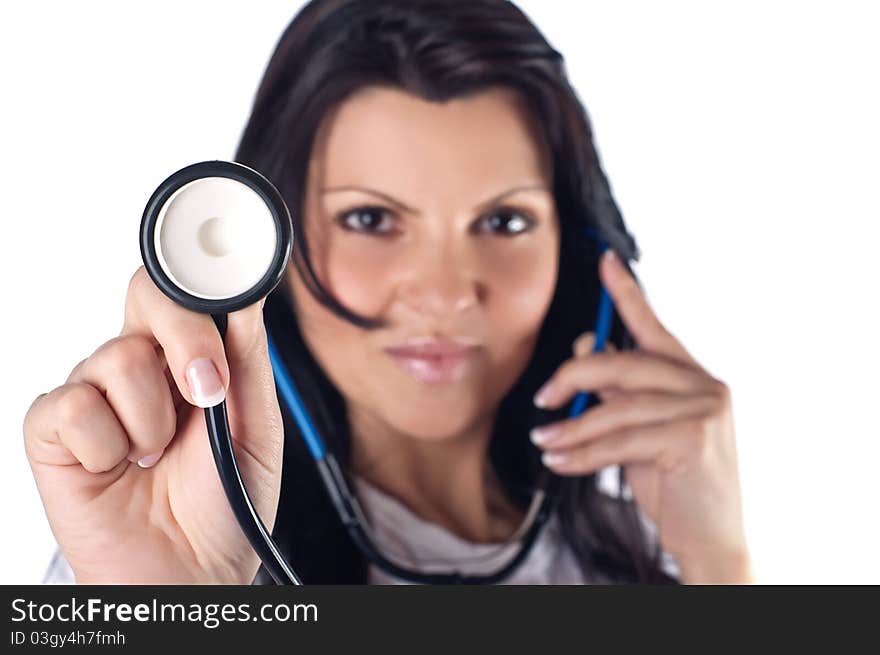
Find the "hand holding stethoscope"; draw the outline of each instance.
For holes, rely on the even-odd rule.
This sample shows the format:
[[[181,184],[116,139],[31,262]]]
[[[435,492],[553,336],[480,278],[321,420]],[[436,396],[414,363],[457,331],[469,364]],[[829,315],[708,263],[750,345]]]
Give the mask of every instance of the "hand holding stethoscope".
[[[586,475],[611,465],[623,464],[634,500],[656,527],[660,542],[675,558],[685,582],[744,583],[753,577],[743,527],[730,392],[725,384],[709,375],[658,319],[638,285],[610,250],[600,263],[600,279],[638,346],[637,351],[590,353],[590,334],[584,334],[573,358],[565,362],[536,394],[535,402],[549,409],[559,407],[582,389],[598,389],[603,405],[580,417],[551,423],[533,431],[532,439],[543,451],[545,464],[560,475]]]
[[[143,267],[130,280],[125,305],[125,319],[121,334],[100,346],[73,369],[65,384],[34,400],[24,424],[26,450],[54,534],[80,583],[251,583],[261,563],[237,522],[220,481],[205,432],[204,406],[216,406],[224,390],[240,468],[256,510],[268,526],[273,525],[280,489],[283,432],[259,301],[230,312],[223,339],[210,315],[190,311],[160,292]],[[193,204],[203,210],[228,213],[231,206],[248,213],[251,224],[261,216],[275,241],[274,228],[255,198],[236,184],[196,186],[176,197],[175,211]],[[197,233],[202,252],[221,253],[237,235],[237,226],[216,221]],[[245,273],[261,265],[258,260],[227,262]],[[268,241],[251,243],[257,256]],[[211,377],[212,366],[218,370],[220,385]],[[210,207],[211,198],[222,203],[222,207]]]
[[[35,400],[25,424],[29,455],[53,529],[80,582],[250,582],[261,560],[277,583],[299,583],[299,579],[268,533],[278,504],[283,430],[273,379],[308,448],[335,509],[353,541],[371,562],[402,579],[428,583],[486,583],[504,580],[526,557],[553,510],[555,477],[544,468],[523,523],[514,537],[520,544],[515,554],[497,570],[477,575],[456,571],[413,571],[378,548],[365,515],[335,459],[312,424],[291,376],[262,323],[261,302],[283,277],[292,250],[291,220],[280,194],[260,173],[239,164],[214,161],[187,166],[166,179],[149,199],[141,225],[140,244],[145,266],[131,279],[123,333],[76,367],[65,385]],[[613,315],[609,294],[602,292],[597,317],[595,350],[601,350],[609,333]],[[594,398],[583,392],[572,406],[571,416],[581,413]],[[204,419],[191,405],[203,407]]]

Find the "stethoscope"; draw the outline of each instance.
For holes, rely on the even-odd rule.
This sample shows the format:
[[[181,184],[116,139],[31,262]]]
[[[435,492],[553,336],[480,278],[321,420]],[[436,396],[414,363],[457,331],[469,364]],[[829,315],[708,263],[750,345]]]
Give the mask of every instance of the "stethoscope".
[[[140,248],[145,267],[155,284],[171,299],[191,311],[210,314],[222,338],[225,334],[227,314],[249,306],[267,296],[282,280],[290,259],[293,239],[290,213],[280,193],[262,174],[242,164],[224,161],[206,161],[188,166],[172,174],[158,186],[145,207],[140,230]],[[543,467],[523,523],[508,543],[521,539],[521,545],[505,564],[491,573],[476,575],[457,572],[426,572],[410,569],[379,551],[370,523],[336,460],[316,430],[290,374],[268,334],[269,356],[278,391],[310,452],[328,494],[349,535],[365,557],[388,574],[410,582],[422,584],[492,584],[504,580],[525,559],[556,506],[557,497],[553,492],[558,477]],[[258,515],[246,489],[233,450],[225,400],[205,410],[205,419],[216,467],[231,508],[246,537],[276,584],[303,584],[282,553]],[[604,349],[613,321],[613,303],[602,285],[595,329],[594,353]],[[581,414],[593,398],[591,392],[582,392],[573,399],[569,417]],[[597,241],[602,252],[608,245],[591,228],[586,234]]]

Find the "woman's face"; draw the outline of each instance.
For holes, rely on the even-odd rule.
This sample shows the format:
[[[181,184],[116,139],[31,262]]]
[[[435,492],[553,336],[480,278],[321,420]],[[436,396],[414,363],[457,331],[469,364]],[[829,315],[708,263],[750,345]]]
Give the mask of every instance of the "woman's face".
[[[499,87],[462,99],[434,104],[396,88],[375,86],[360,89],[326,117],[316,137],[308,175],[304,217],[312,261],[322,284],[344,305],[360,315],[383,320],[387,327],[364,330],[334,315],[311,297],[294,266],[289,273],[299,324],[305,340],[323,369],[347,400],[349,410],[380,429],[424,440],[452,439],[491,417],[529,360],[556,285],[559,231],[552,188],[552,165],[515,92]]]

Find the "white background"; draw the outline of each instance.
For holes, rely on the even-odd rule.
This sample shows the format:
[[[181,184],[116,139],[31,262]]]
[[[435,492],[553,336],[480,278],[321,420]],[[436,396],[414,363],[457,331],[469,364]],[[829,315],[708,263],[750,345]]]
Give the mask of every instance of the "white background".
[[[600,152],[622,210],[643,251],[638,273],[659,316],[707,369],[732,387],[748,536],[760,580],[767,582],[880,582],[878,374],[880,360],[876,248],[880,215],[880,98],[877,80],[880,22],[868,2],[604,3],[524,0],[519,3],[566,59],[570,76],[592,119]],[[21,421],[34,396],[62,384],[72,366],[120,330],[126,282],[140,263],[137,238],[140,217],[150,193],[167,175],[190,162],[232,157],[268,56],[299,3],[278,1],[258,3],[154,0],[149,3],[87,2],[4,3],[0,12],[0,186],[3,379],[0,383],[0,489],[3,493],[0,583],[38,583],[55,546],[22,446]]]

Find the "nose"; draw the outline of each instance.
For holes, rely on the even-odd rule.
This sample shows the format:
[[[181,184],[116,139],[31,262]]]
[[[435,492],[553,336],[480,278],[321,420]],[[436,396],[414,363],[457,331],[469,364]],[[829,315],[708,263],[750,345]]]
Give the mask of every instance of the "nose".
[[[408,272],[398,289],[398,299],[417,314],[434,319],[448,319],[451,315],[462,312],[477,304],[481,299],[482,288],[478,275],[467,247],[460,244],[439,244],[434,241],[429,248],[420,248],[418,253],[413,253]]]

